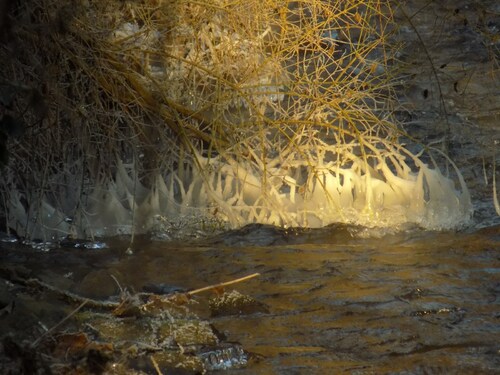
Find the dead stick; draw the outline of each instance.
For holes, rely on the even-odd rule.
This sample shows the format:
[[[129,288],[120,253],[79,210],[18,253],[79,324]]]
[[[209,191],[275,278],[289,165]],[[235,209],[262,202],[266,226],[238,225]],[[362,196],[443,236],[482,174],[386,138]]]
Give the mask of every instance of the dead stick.
[[[105,308],[109,309],[118,307],[121,302],[105,301],[100,301],[84,297],[67,291],[61,290],[55,287],[40,280],[36,279],[29,279],[24,281],[25,286],[36,286],[43,289],[48,290],[54,293],[58,294],[62,296],[70,301],[77,302],[84,302],[88,307],[101,308]]]
[[[87,302],[88,301],[83,301],[80,305],[58,323],[42,334],[39,338],[34,341],[31,345],[32,348],[36,347],[43,338],[49,334],[53,332],[63,324],[70,318],[77,313],[80,309],[84,307]]]
[[[100,301],[83,297],[73,293],[59,289],[40,280],[32,278],[27,280],[17,277],[16,277],[10,281],[19,283],[26,286],[36,286],[40,288],[45,289],[60,295],[73,302],[82,302],[80,309],[84,305],[95,308],[115,309],[123,302],[105,301]],[[255,273],[240,278],[196,289],[185,293],[188,297],[206,291],[224,287],[244,281],[248,280],[255,277],[260,276],[260,273]],[[144,294],[142,293],[137,294],[149,296],[149,293]]]
[[[226,286],[241,282],[256,277],[260,275],[260,273],[253,273],[255,274],[248,275],[237,279],[208,286],[190,291],[186,293],[189,296],[200,293],[205,291],[210,290],[226,287]]]
[[[153,355],[151,355],[150,358],[157,373],[157,375],[163,375],[160,369],[158,364],[155,359]]]

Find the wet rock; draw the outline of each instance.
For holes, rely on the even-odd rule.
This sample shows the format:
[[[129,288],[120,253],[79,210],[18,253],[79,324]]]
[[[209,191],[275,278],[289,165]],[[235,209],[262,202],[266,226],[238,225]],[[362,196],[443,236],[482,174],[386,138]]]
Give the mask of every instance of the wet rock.
[[[226,232],[213,238],[211,242],[215,244],[221,243],[226,246],[267,246],[287,243],[287,233],[285,229],[270,225],[256,224],[249,224],[239,229]]]
[[[250,357],[239,344],[232,344],[228,343],[217,347],[207,349],[197,355],[201,360],[205,368],[210,371],[219,370],[226,370],[234,368],[238,368],[246,366]]]
[[[188,321],[177,321],[173,333],[174,339],[177,344],[182,347],[202,345],[215,345],[218,343],[218,339],[208,322],[199,320],[192,320]]]
[[[150,283],[143,286],[143,291],[147,293],[151,293],[159,295],[167,295],[175,293],[183,293],[187,290],[183,288],[178,286],[166,284],[165,283],[155,284]]]
[[[240,315],[247,315],[257,313],[269,313],[268,307],[262,303],[249,296],[242,294],[234,290],[217,297],[210,300],[209,303],[210,310],[213,317],[219,316]]]
[[[89,272],[81,281],[77,287],[76,290],[77,293],[93,298],[103,298],[107,297],[111,295],[115,295],[119,292],[119,288],[111,276],[111,271],[107,269],[96,269],[96,270]],[[122,275],[115,273],[115,277],[122,279]]]

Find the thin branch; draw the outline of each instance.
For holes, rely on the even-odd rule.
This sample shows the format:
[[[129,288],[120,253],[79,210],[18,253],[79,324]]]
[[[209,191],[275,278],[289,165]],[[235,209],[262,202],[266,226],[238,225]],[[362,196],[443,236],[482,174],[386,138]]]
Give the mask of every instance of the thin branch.
[[[154,357],[151,354],[150,358],[153,365],[157,373],[157,375],[163,375],[163,374],[160,368],[159,367],[159,366]]]
[[[189,297],[190,296],[206,291],[223,288],[230,285],[244,281],[248,280],[255,277],[260,276],[260,273],[253,273],[255,274],[248,275],[237,279],[208,286],[190,291],[186,293]]]
[[[81,309],[87,304],[88,300],[85,300],[75,309],[58,323],[42,334],[39,338],[34,341],[31,345],[32,348],[36,347],[41,341],[43,338],[52,333],[61,326],[70,318],[73,316]]]
[[[18,278],[15,281],[26,286],[35,286],[49,291],[59,295],[71,302],[76,302],[85,303],[86,307],[102,308],[109,309],[113,309],[119,306],[120,304],[119,302],[107,301],[101,301],[88,298],[66,291],[57,288],[51,285],[37,279],[31,278],[33,279],[23,280]]]

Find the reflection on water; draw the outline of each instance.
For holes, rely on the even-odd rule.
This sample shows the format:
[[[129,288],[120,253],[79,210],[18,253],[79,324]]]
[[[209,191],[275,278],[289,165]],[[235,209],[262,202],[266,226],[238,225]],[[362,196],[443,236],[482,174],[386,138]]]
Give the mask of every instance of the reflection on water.
[[[114,242],[108,250],[63,250],[46,253],[34,252],[13,259],[4,252],[5,261],[22,262],[26,267],[39,268],[41,279],[61,285],[86,296],[101,297],[117,294],[118,290],[110,275],[115,276],[122,285],[140,291],[145,285],[160,284],[194,288],[232,279],[259,271],[260,277],[234,287],[267,305],[270,312],[212,318],[211,322],[228,337],[228,341],[240,342],[244,348],[257,355],[246,368],[225,372],[238,374],[273,373],[287,374],[372,373],[492,373],[500,369],[500,225],[472,233],[437,233],[413,231],[376,238],[360,238],[352,235],[356,228],[335,227],[301,233],[288,233],[269,227],[251,226],[200,244],[179,244],[146,241],[138,242],[134,255],[125,255],[126,243]]]

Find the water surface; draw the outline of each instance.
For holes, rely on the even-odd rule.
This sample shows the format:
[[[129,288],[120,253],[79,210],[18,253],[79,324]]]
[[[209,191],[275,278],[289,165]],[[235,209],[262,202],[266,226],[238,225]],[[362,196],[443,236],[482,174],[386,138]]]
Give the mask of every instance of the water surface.
[[[111,248],[100,250],[54,250],[48,253],[33,252],[16,260],[35,272],[43,280],[88,297],[101,298],[117,294],[119,290],[111,275],[124,287],[137,291],[143,290],[145,286],[165,284],[190,289],[233,279],[256,272],[261,273],[259,277],[234,286],[239,291],[268,306],[269,312],[210,318],[208,311],[199,310],[200,317],[207,319],[231,341],[238,342],[254,356],[246,368],[225,371],[229,374],[267,374],[392,373],[425,374],[434,373],[489,374],[497,372],[500,366],[500,226],[485,228],[471,233],[431,232],[412,230],[380,237],[360,238],[367,232],[356,228],[334,227],[297,233],[269,227],[254,225],[195,244],[140,240],[136,243],[134,255],[126,255],[127,242],[111,241]]]

